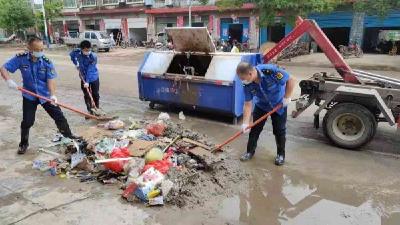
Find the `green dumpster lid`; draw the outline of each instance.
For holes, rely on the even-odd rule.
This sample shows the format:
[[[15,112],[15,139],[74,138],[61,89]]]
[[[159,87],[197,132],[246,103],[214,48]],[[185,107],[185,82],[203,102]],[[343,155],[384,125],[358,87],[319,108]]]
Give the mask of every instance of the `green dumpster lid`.
[[[175,27],[173,28],[165,28],[166,32],[173,42],[174,48],[176,51],[185,52],[204,52],[206,53],[215,52],[216,49],[211,37],[206,27]]]

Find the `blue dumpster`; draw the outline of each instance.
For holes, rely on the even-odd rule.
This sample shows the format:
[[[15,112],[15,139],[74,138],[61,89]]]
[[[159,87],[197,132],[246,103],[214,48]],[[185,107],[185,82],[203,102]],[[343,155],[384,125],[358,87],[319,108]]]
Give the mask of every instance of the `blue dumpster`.
[[[146,53],[138,72],[139,96],[142,101],[150,101],[150,107],[154,107],[154,104],[176,105],[182,107],[189,107],[195,110],[208,111],[222,114],[233,117],[234,121],[242,115],[244,99],[243,86],[241,82],[236,75],[236,67],[240,61],[246,61],[255,65],[261,62],[261,55],[257,53],[219,53],[215,52],[215,46],[206,28],[202,27],[167,28],[166,32],[173,42],[174,47],[174,51],[155,51]]]

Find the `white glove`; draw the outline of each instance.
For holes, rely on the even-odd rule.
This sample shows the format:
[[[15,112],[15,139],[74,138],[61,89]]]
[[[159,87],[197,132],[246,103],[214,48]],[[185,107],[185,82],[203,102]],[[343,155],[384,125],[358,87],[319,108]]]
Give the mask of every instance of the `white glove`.
[[[291,98],[284,98],[282,103],[283,105],[283,107],[287,107],[291,102]]]
[[[18,89],[18,85],[11,79],[9,79],[6,81],[9,88],[12,89]]]
[[[246,128],[250,125],[248,124],[242,124],[241,129],[243,133],[249,133],[250,129],[245,130],[247,129]]]
[[[54,105],[57,105],[58,101],[56,96],[52,95],[50,98],[53,102]]]
[[[84,88],[89,88],[89,83],[84,83]]]

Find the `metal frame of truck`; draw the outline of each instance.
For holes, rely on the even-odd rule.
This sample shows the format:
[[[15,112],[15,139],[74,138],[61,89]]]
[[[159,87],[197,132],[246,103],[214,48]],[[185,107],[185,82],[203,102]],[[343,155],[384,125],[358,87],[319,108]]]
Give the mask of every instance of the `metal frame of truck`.
[[[296,27],[272,49],[263,56],[265,64],[272,59],[292,43],[305,33],[309,34],[324,52],[341,77],[335,76],[328,76],[327,73],[320,73],[314,74],[310,79],[300,81],[301,96],[296,102],[296,109],[292,115],[295,118],[314,103],[319,106],[318,110],[314,113],[314,127],[319,128],[320,121],[319,116],[322,110],[327,110],[323,120],[323,126],[324,134],[336,145],[343,148],[352,149],[357,149],[369,142],[375,135],[378,122],[387,122],[392,126],[398,123],[398,131],[400,127],[400,80],[395,79],[388,77],[358,70],[352,70],[326,36],[314,20],[304,20],[299,17],[296,23]]]

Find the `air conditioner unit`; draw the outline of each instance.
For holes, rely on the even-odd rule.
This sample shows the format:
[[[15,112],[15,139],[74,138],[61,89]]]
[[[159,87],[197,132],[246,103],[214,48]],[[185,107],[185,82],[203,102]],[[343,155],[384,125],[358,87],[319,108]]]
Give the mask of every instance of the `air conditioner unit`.
[[[173,6],[173,0],[165,0],[165,6]]]
[[[119,0],[119,6],[125,6],[126,4],[126,0]]]

